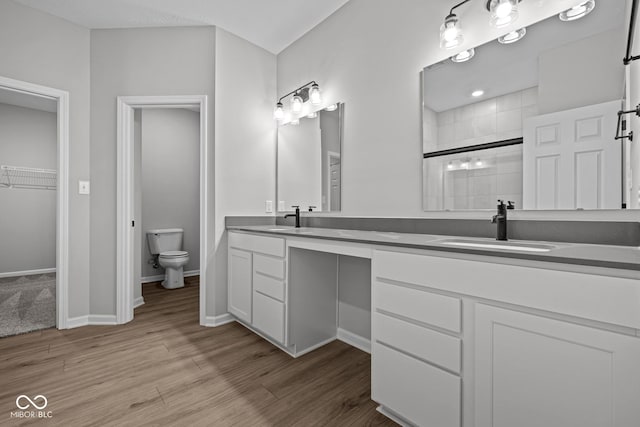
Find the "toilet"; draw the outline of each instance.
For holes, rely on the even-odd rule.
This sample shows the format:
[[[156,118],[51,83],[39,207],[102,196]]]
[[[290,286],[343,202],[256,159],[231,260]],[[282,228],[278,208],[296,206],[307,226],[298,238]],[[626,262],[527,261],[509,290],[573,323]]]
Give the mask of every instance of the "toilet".
[[[149,230],[146,232],[150,251],[153,256],[157,256],[159,265],[165,268],[165,279],[162,283],[162,286],[167,289],[175,289],[184,287],[184,279],[183,268],[189,261],[189,256],[188,252],[182,250],[183,236],[183,229],[176,228],[174,229],[159,229]]]

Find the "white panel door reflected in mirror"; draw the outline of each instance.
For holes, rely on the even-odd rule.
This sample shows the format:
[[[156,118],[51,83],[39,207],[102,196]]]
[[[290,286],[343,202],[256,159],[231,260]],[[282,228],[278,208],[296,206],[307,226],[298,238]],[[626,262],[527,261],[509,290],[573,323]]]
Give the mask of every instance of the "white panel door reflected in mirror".
[[[454,62],[449,59],[426,67],[422,72],[423,126],[423,210],[460,210],[495,209],[497,199],[514,201],[517,209],[618,209],[631,198],[627,178],[630,174],[629,165],[621,167],[629,152],[629,141],[615,141],[618,110],[623,109],[625,93],[625,69],[623,63],[628,23],[625,17],[626,0],[599,1],[593,12],[578,21],[562,22],[556,14],[526,28],[525,36],[515,43],[505,44],[495,40],[475,48],[475,53],[467,62]]]
[[[277,196],[279,212],[293,211],[292,206],[300,206],[301,211],[307,211],[311,205],[314,212],[341,211],[341,162],[342,128],[344,104],[340,103],[335,110],[331,108],[318,111],[316,117],[301,117],[298,124],[289,123],[279,126],[277,146]]]

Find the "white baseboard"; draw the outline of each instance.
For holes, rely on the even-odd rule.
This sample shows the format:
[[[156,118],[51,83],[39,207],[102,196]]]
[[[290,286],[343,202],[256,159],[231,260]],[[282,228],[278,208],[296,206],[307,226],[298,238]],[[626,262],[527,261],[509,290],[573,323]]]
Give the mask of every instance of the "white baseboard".
[[[47,269],[26,270],[22,271],[10,272],[0,273],[0,278],[12,277],[16,277],[32,275],[41,274],[54,273],[56,272],[56,268],[45,268]]]
[[[140,278],[141,283],[149,283],[154,282],[161,281],[165,279],[165,275],[163,274],[161,275],[150,276],[142,277]],[[183,274],[184,277],[189,277],[196,276],[200,274],[200,270],[193,270],[189,271],[185,271]]]
[[[145,304],[144,299],[142,296],[141,297],[135,298],[134,301],[134,309],[141,306]]]
[[[371,354],[371,341],[368,339],[338,327],[337,334],[337,339],[370,354]]]
[[[201,326],[213,327],[217,327],[235,321],[235,318],[231,314],[227,313],[222,315],[216,316],[206,316],[204,324]]]
[[[72,318],[67,319],[67,329],[71,329],[83,326],[87,326],[89,323],[89,317],[90,316],[86,315]]]
[[[115,315],[90,315],[88,316],[89,324],[92,325],[115,325],[117,324]]]

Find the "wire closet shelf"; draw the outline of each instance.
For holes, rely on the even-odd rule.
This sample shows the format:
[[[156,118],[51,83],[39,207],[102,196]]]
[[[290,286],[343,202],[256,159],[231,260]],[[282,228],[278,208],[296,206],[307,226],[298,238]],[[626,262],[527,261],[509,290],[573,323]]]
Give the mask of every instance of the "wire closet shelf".
[[[0,165],[0,187],[9,188],[42,189],[51,190],[55,190],[57,185],[57,175],[56,170],[35,168]]]

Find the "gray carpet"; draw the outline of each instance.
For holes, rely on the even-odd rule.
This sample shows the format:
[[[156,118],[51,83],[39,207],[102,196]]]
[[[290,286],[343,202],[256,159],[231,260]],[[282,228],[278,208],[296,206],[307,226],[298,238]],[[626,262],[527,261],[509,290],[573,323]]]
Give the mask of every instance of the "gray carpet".
[[[5,278],[0,278],[0,337],[10,336],[47,328],[55,327],[56,321],[56,284],[55,273],[47,274]]]

